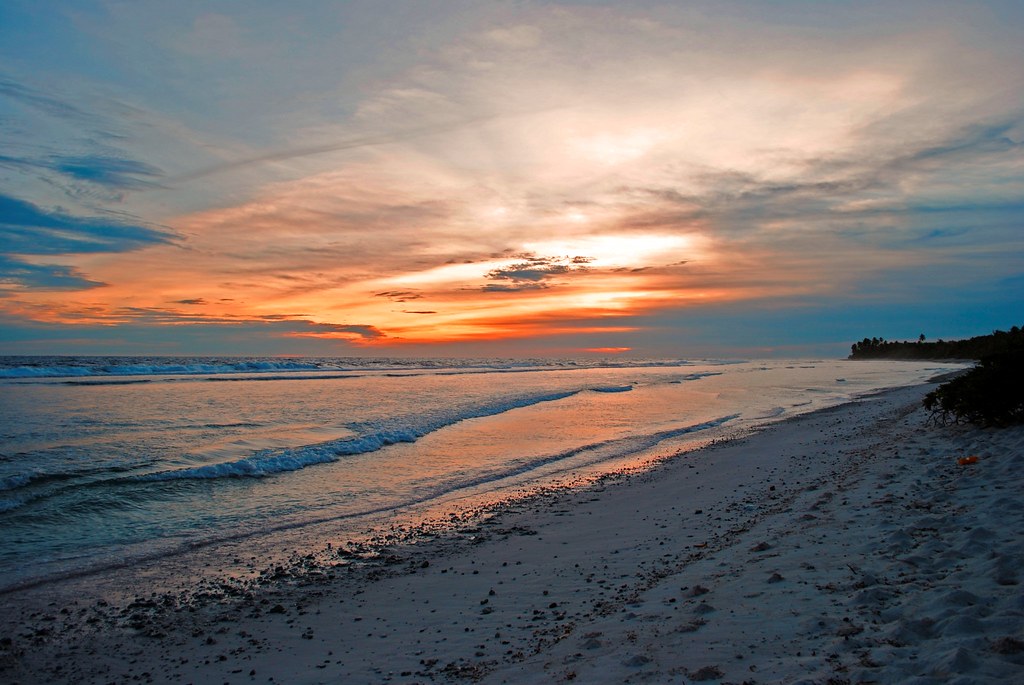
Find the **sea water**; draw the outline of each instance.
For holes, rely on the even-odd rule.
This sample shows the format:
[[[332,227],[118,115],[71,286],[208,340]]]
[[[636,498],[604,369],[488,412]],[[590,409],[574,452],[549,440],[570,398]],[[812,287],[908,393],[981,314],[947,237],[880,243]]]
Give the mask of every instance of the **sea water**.
[[[593,474],[677,452],[793,415],[850,401],[885,388],[918,383],[957,366],[916,362],[611,360],[541,360],[3,357],[0,361],[0,591],[44,579],[247,537],[255,541],[279,531],[328,524],[355,534],[383,516],[411,522],[420,506],[553,482],[583,473]]]

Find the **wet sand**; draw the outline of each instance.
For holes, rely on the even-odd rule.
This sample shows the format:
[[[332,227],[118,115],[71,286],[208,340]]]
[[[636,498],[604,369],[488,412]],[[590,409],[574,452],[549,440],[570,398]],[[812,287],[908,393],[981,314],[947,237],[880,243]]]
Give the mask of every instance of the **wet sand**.
[[[672,457],[642,473],[611,475],[588,487],[544,492],[418,530],[382,534],[371,546],[324,538],[318,550],[299,549],[274,561],[247,557],[240,541],[234,568],[180,577],[189,587],[154,593],[143,567],[7,595],[0,634],[0,679],[5,682],[380,683],[484,682],[489,683],[634,683],[1019,682],[1024,664],[1024,428],[997,430],[929,426],[919,400],[930,387],[905,388],[781,422],[752,435]],[[962,456],[978,456],[975,464],[958,465]]]

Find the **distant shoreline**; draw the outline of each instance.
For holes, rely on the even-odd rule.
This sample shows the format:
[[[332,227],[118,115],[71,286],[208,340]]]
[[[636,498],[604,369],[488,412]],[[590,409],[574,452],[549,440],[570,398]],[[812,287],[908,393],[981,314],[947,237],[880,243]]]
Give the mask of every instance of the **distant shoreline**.
[[[850,360],[872,360],[954,362],[965,361],[976,361],[988,356],[1024,349],[1024,332],[1019,326],[1014,326],[1008,331],[997,330],[988,335],[976,336],[968,339],[947,341],[926,341],[923,337],[917,341],[887,341],[882,338],[866,338],[853,344],[851,350]]]

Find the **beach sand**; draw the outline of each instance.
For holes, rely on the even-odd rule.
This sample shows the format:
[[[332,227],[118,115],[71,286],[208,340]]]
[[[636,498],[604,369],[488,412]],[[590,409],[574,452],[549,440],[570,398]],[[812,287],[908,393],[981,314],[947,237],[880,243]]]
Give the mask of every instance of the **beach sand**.
[[[371,551],[333,545],[272,566],[257,579],[209,580],[167,595],[147,591],[144,570],[27,591],[7,598],[0,641],[0,678],[3,682],[382,683],[482,682],[487,683],[1024,683],[1024,430],[929,426],[919,403],[928,386],[890,391],[843,406],[782,421],[754,434],[670,458],[647,471],[605,478],[590,487],[547,492],[457,521],[445,535],[424,534]],[[134,598],[97,600],[88,589],[128,583]],[[960,465],[957,459],[977,455],[977,463]]]

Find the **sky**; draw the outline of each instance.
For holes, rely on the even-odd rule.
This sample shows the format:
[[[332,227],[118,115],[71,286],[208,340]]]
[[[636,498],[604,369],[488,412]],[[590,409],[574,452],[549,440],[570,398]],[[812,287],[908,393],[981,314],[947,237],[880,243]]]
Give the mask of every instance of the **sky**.
[[[954,339],[1024,323],[1024,3],[987,1],[560,2],[431,0],[273,1],[5,0],[0,6],[0,354],[483,356],[785,357],[842,356],[862,337]]]

